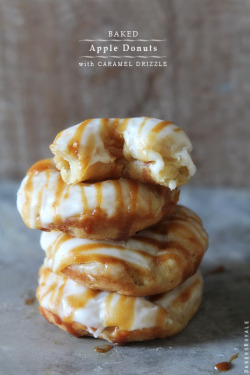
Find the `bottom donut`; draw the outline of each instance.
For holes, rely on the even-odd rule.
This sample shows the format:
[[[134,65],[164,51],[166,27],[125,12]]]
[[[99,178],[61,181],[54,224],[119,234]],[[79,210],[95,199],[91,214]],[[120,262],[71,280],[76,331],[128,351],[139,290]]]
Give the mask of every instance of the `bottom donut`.
[[[168,292],[147,297],[133,297],[97,290],[90,289],[64,276],[57,275],[42,266],[39,275],[39,284],[36,295],[40,305],[40,311],[47,320],[69,333],[78,337],[83,336],[95,336],[120,345],[127,342],[147,340],[172,336],[182,331],[198,309],[202,298],[202,291],[203,281],[199,271],[180,285]]]

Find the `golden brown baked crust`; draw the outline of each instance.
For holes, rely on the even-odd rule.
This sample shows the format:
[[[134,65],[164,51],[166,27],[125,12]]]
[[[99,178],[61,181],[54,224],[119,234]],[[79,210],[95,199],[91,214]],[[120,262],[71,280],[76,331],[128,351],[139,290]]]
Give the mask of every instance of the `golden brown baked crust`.
[[[52,275],[53,283],[52,287],[46,278],[41,281],[37,291],[37,296],[40,306],[40,310],[44,317],[50,322],[58,326],[69,333],[78,337],[87,335],[101,338],[120,345],[127,342],[147,340],[172,336],[182,331],[198,309],[202,296],[202,279],[199,272],[172,291],[159,295],[152,296],[147,298],[122,296],[115,293],[109,293],[98,291],[85,290],[81,291],[78,284],[71,281],[65,277]],[[48,271],[41,269],[40,278],[43,273]],[[96,316],[98,323],[93,321],[93,316]],[[70,291],[70,285],[73,289],[72,294]],[[91,306],[89,311],[87,306]],[[90,321],[93,325],[88,325]],[[104,295],[101,299],[101,294]]]
[[[38,162],[30,168],[19,189],[17,201],[18,209],[26,225],[31,228],[46,230],[59,230],[76,237],[96,239],[111,239],[115,240],[127,238],[138,231],[159,221],[171,212],[178,201],[179,193],[177,189],[173,190],[160,186],[143,184],[129,179],[109,180],[93,183],[81,183],[74,185],[68,185],[63,181],[59,172],[49,158]]]
[[[143,296],[156,294],[168,291],[183,282],[189,277],[195,273],[208,246],[208,239],[199,217],[189,209],[178,205],[170,216],[161,222],[136,234],[132,237],[125,241],[98,241],[73,238],[61,232],[42,233],[41,244],[46,253],[46,266],[52,271],[59,274],[61,273],[76,281],[85,285],[90,288],[117,292],[124,295]]]

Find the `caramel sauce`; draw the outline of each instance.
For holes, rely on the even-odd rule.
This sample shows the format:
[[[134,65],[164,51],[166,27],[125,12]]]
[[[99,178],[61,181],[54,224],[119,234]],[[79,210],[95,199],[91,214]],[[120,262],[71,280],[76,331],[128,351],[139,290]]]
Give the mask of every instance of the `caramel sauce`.
[[[27,305],[31,305],[34,304],[35,300],[35,298],[33,297],[31,298],[29,298],[25,300],[25,304]]]
[[[50,252],[53,248],[53,255],[55,255],[60,248],[62,244],[72,238],[72,237],[65,233],[61,232],[61,233],[56,239],[53,243],[52,242],[49,248]]]
[[[37,194],[37,207],[36,211],[38,215],[37,215],[35,220],[36,222],[36,227],[41,227],[41,220],[40,215],[42,203],[42,198],[44,189],[47,188],[50,176],[50,170],[48,169],[45,170],[46,179],[46,183]]]
[[[166,126],[172,125],[173,123],[169,121],[162,121],[158,123],[152,130],[152,132],[157,133],[158,133],[163,130]]]
[[[216,364],[214,367],[214,369],[220,372],[224,371],[228,371],[231,367],[231,363],[229,362],[223,362]]]
[[[112,327],[119,326],[120,329],[125,330],[129,330],[133,324],[134,320],[134,308],[136,300],[136,297],[130,297],[122,295],[119,295],[118,300],[116,299],[115,303],[112,302],[113,298],[117,298],[117,295],[111,292],[107,297],[105,301],[105,325],[108,327]]]
[[[104,346],[96,347],[95,346],[94,350],[99,353],[105,353],[109,351],[113,348],[113,345],[102,345]]]
[[[24,188],[25,200],[25,202],[22,208],[22,215],[25,219],[26,224],[30,224],[31,220],[31,208],[32,196],[34,193],[34,189],[33,176],[45,171],[46,171],[46,186],[48,183],[50,173],[50,169],[55,168],[51,159],[44,159],[37,162],[32,166],[30,168],[27,173],[27,180],[26,184]],[[35,219],[37,225],[40,225],[40,220],[39,209],[41,206],[42,193],[45,186],[38,192],[37,201],[37,206],[36,213],[39,213],[38,214]]]
[[[138,137],[142,131],[142,130],[146,123],[149,118],[150,120],[150,117],[146,117],[142,122],[140,125],[138,132]]]
[[[230,359],[229,362],[231,362],[238,357],[239,353],[234,354]]]
[[[41,297],[43,298],[50,293],[51,293],[50,301],[53,301],[55,294],[55,292],[57,287],[57,283],[56,281],[50,284],[51,285],[46,285],[46,288],[43,296],[38,297],[40,298]],[[49,271],[47,270],[42,270],[43,279],[41,283],[45,285],[49,276]]]
[[[86,166],[85,174],[86,172],[87,174],[87,169],[89,166],[91,158],[91,156],[93,153],[95,149],[96,145],[96,137],[94,133],[90,133],[88,136],[87,140],[86,138],[86,142],[84,145],[84,154],[81,154],[79,158],[80,160],[81,158],[81,169],[84,170]],[[87,138],[87,135],[86,136]],[[91,168],[91,165],[90,166]]]
[[[81,188],[81,198],[83,205],[84,210],[86,211],[90,210],[89,209],[88,201],[86,196],[85,189],[83,188]]]
[[[124,209],[124,203],[122,190],[122,186],[119,180],[114,180],[113,182],[115,189],[115,197],[116,207],[116,211],[118,211],[122,212]],[[120,216],[120,220],[122,219]]]
[[[68,144],[68,151],[69,153],[77,158],[79,157],[79,146],[80,146],[83,133],[86,127],[91,121],[91,119],[88,119],[83,122],[77,127],[75,132]]]
[[[63,200],[64,198],[65,200],[69,198],[70,189],[70,185],[66,185],[65,188],[65,192],[63,196]]]
[[[37,174],[49,169],[55,169],[53,162],[51,159],[44,159],[37,162],[32,166],[30,168],[27,173],[28,175],[32,175]]]
[[[152,146],[150,145],[157,145],[158,141],[156,143],[156,139],[160,132],[167,126],[172,125],[172,122],[168,121],[160,121],[159,123],[154,126],[151,130],[148,135],[148,142],[150,146],[151,148]],[[166,164],[171,166],[171,162],[169,159]],[[166,154],[164,157],[164,152],[163,155],[163,159],[165,156],[166,159]],[[153,150],[155,147],[156,146],[153,146]],[[169,175],[171,174],[170,172]],[[170,170],[171,172],[171,169]]]
[[[117,123],[117,127],[118,131],[120,131],[122,133],[126,130],[128,123],[130,120],[130,118],[126,118],[121,121],[118,121],[121,119],[116,119]]]
[[[56,285],[53,289],[49,290],[51,291],[50,299],[49,297],[49,303],[50,305],[54,305],[56,309],[57,312],[60,306],[63,294],[65,283],[63,283],[59,288],[56,282]]]
[[[131,180],[129,180],[129,200],[128,207],[125,207],[123,196],[122,185],[121,180],[113,181],[115,188],[116,210],[118,214],[112,221],[112,225],[119,228],[119,236],[122,238],[126,238],[130,232],[131,227],[134,219],[133,216],[133,212],[135,211],[134,204],[136,204],[137,197],[139,186],[137,183],[137,188],[133,188],[133,185],[131,185]],[[131,214],[126,217],[123,213],[127,213]]]
[[[129,202],[128,212],[134,214],[136,213],[136,211],[138,200],[138,198],[139,184],[132,180],[128,180],[129,182],[130,187],[129,192],[130,201]]]
[[[103,201],[102,187],[102,183],[98,182],[100,183],[96,183],[95,185],[96,191],[96,195],[97,207],[101,208]]]
[[[52,205],[53,213],[54,211],[53,219],[55,223],[61,222],[62,220],[62,218],[58,211],[59,211],[60,205],[60,201],[62,197],[66,184],[65,183],[62,179],[60,175],[58,175],[56,188],[55,190],[54,201]]]
[[[237,358],[239,353],[237,353],[235,354],[231,357],[229,361],[221,362],[215,365],[214,368],[216,370],[219,372],[227,371],[231,369],[232,367],[231,362],[235,359]]]
[[[101,129],[106,127],[106,125],[107,127],[110,121],[110,119],[108,118],[102,118],[101,121],[101,126],[102,124]]]
[[[32,202],[31,198],[34,190],[33,180],[28,174],[28,177],[24,188],[25,202],[21,209],[22,213],[22,216],[29,227],[31,220],[31,202]]]
[[[80,295],[70,295],[65,298],[67,302],[68,309],[67,310],[67,316],[65,316],[64,321],[70,323],[72,323],[75,311],[82,308],[93,298],[98,294],[101,293],[97,290],[87,289],[85,293]]]

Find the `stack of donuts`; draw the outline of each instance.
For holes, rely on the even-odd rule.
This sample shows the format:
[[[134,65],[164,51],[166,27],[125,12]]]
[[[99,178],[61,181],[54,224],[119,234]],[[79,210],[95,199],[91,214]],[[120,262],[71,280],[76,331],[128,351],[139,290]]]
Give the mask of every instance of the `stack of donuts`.
[[[17,195],[17,206],[26,226],[42,230],[41,245],[46,255],[39,273],[39,283],[37,294],[41,312],[48,321],[76,336],[92,336],[102,338],[117,344],[171,336],[181,331],[199,308],[202,296],[202,278],[198,268],[208,245],[208,239],[199,217],[189,209],[177,204],[181,185],[185,184],[196,171],[190,155],[192,146],[185,132],[171,122],[150,118],[140,117],[123,119],[91,119],[69,128],[58,134],[50,148],[55,158],[42,160],[31,167],[22,182]]]

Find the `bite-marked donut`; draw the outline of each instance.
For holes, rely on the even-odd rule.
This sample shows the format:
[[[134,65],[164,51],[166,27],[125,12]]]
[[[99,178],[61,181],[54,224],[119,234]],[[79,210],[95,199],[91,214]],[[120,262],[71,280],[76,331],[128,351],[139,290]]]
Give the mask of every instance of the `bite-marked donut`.
[[[148,117],[139,117],[135,118],[102,118],[86,120],[59,133],[50,147],[55,156],[54,160],[57,167],[61,172],[63,180],[68,183],[77,183],[81,181],[110,179],[123,177],[146,183],[156,183],[174,189],[186,183],[194,173],[196,169],[190,155],[192,148],[191,142],[185,132],[179,127],[170,122]]]

